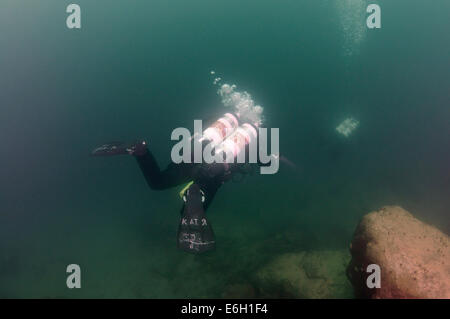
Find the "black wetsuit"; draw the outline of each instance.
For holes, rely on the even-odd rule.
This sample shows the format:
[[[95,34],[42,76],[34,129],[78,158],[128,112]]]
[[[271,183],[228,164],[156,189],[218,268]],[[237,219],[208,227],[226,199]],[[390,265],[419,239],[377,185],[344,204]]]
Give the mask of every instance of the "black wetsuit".
[[[215,245],[214,233],[205,213],[220,186],[237,174],[249,174],[249,164],[227,163],[214,163],[210,164],[200,163],[171,163],[162,171],[151,153],[146,146],[144,141],[129,145],[125,143],[112,143],[103,145],[97,148],[91,154],[95,156],[107,156],[129,154],[135,157],[146,180],[151,189],[162,190],[193,182],[184,193],[179,226],[177,244],[180,249],[193,253],[200,253],[214,249]]]
[[[185,184],[192,181],[199,186],[205,195],[204,209],[206,210],[211,202],[220,186],[231,178],[233,173],[237,171],[238,167],[234,164],[215,163],[211,164],[179,163],[181,164],[170,163],[162,172],[160,168],[151,152],[148,149],[143,155],[135,156],[142,172],[150,188],[156,190],[162,190]]]

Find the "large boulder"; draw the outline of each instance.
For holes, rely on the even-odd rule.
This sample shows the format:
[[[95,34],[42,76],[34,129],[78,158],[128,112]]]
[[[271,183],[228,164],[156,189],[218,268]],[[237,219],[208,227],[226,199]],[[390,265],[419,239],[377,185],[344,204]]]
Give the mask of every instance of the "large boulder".
[[[413,217],[410,213],[397,206],[389,206],[365,215],[357,227],[350,248],[352,259],[346,271],[352,283],[357,297],[364,298],[450,298],[450,247],[449,237],[434,227],[426,224]],[[367,279],[371,273],[366,272],[369,264],[376,264],[380,266],[381,282],[381,288],[368,288]]]
[[[312,251],[310,252],[289,253],[281,255],[259,270],[256,275],[257,285],[260,297],[271,298],[352,298],[353,294],[351,286],[346,277],[345,270],[351,256],[345,251]]]

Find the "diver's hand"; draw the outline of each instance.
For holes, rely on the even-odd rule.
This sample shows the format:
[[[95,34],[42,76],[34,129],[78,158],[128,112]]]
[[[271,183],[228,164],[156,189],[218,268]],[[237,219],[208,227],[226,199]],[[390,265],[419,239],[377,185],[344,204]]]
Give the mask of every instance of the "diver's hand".
[[[140,142],[129,143],[119,142],[115,142],[104,144],[94,149],[91,153],[92,156],[107,156],[124,155],[128,154],[129,155],[139,156],[144,155],[147,150],[145,141],[138,141]]]

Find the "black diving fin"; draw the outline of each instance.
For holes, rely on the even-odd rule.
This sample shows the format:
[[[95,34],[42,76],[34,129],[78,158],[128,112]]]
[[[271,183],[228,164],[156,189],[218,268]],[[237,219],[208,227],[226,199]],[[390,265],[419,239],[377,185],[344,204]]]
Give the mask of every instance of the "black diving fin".
[[[91,153],[92,156],[107,156],[124,155],[128,154],[129,155],[137,155],[137,156],[145,154],[147,147],[145,141],[140,141],[138,142],[129,143],[121,142],[115,142],[107,143],[95,148]]]
[[[177,242],[178,248],[184,251],[197,254],[212,250],[215,248],[215,237],[211,225],[205,215],[204,209],[205,195],[198,185],[194,183],[186,190],[183,196],[184,204],[178,230],[178,238]]]

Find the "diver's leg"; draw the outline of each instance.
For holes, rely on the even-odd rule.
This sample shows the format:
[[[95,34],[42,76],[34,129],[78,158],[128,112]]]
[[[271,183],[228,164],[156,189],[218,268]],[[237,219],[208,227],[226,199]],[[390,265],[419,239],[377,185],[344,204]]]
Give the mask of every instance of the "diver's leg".
[[[156,190],[160,190],[186,183],[192,180],[191,174],[192,164],[177,164],[171,163],[162,172],[152,153],[147,148],[144,153],[139,155],[134,155],[142,172],[150,188]]]
[[[91,154],[93,156],[104,156],[127,155],[131,155],[135,157],[144,176],[150,188],[157,190],[165,189],[191,181],[190,175],[192,168],[192,164],[170,164],[165,170],[161,171],[152,153],[148,149],[145,140],[131,143],[115,142],[104,144],[94,149]]]

